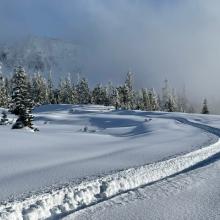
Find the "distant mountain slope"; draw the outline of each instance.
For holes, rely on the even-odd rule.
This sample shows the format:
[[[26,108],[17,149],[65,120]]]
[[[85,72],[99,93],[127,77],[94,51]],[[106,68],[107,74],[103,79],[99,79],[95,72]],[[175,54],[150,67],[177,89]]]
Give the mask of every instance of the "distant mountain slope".
[[[11,72],[15,66],[20,65],[24,66],[26,70],[32,73],[40,71],[46,74],[50,71],[54,72],[57,75],[64,74],[70,72],[76,72],[80,70],[79,57],[79,47],[71,42],[66,42],[61,40],[48,38],[38,37],[29,37],[16,42],[16,43],[0,46],[0,62],[2,63],[3,69],[7,72]]]

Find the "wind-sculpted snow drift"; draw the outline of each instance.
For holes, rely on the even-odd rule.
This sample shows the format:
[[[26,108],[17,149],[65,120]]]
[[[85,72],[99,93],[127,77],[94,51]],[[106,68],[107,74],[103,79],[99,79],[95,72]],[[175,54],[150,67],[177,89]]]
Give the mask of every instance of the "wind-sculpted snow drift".
[[[14,201],[0,206],[0,219],[11,220],[15,219],[18,220],[29,220],[53,218],[60,217],[72,212],[93,204],[100,202],[129,190],[152,183],[185,170],[207,159],[220,152],[220,141],[219,141],[211,145],[189,153],[171,159],[142,166],[136,168],[132,168],[99,178],[95,180],[82,182],[81,184],[73,186],[66,186],[40,195],[32,196],[22,201]]]

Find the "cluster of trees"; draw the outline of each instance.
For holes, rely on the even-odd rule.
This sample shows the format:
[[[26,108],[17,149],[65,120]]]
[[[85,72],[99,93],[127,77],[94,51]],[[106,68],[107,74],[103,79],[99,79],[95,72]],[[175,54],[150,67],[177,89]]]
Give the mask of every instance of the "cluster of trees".
[[[61,103],[70,104],[99,104],[109,106],[115,106],[116,109],[137,109],[149,111],[158,111],[158,110],[170,112],[178,111],[181,112],[194,112],[193,106],[189,104],[184,91],[179,95],[176,94],[175,90],[170,87],[166,79],[160,96],[152,87],[151,89],[143,88],[140,90],[135,90],[133,86],[133,79],[134,75],[130,72],[127,73],[124,83],[119,86],[114,86],[110,81],[107,85],[97,84],[94,88],[90,88],[87,79],[83,77],[81,79],[79,76],[76,83],[74,83],[70,75],[60,80],[58,86],[55,86],[51,75],[51,73],[47,79],[41,74],[37,73],[32,76],[26,74],[22,67],[17,67],[12,77],[7,77],[0,73],[0,107],[10,108],[11,112],[19,116],[17,126],[22,123],[25,126],[32,127],[32,120],[31,111],[33,107],[45,104],[57,104]],[[207,103],[205,99],[202,113],[209,113]]]

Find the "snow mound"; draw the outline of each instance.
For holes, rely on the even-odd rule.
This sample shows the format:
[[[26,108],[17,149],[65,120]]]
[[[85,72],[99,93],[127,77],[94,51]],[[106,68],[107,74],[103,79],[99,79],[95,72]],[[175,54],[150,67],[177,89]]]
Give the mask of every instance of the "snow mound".
[[[78,185],[74,186],[69,185],[61,188],[52,190],[49,192],[33,196],[22,201],[15,201],[0,205],[0,219],[9,220],[15,219],[18,220],[30,220],[60,217],[72,212],[93,204],[100,202],[124,192],[144,185],[149,184],[188,169],[220,152],[220,140],[214,144],[175,158],[135,168],[131,168],[126,170],[91,181],[85,181]]]

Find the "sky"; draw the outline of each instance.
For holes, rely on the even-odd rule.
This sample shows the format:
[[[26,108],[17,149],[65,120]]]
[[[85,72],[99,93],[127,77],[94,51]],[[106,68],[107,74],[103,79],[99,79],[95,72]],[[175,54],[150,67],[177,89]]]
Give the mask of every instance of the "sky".
[[[112,80],[118,82],[122,80],[128,70],[135,72],[135,84],[140,87],[160,87],[166,77],[173,86],[180,89],[185,86],[187,91],[192,97],[199,98],[207,97],[212,102],[218,102],[220,90],[219,82],[220,76],[220,0],[214,0],[18,0],[0,0],[0,41],[4,42],[28,35],[47,36],[72,41],[80,46],[84,54],[82,62],[84,67],[83,71],[88,78],[97,81],[105,81]]]

